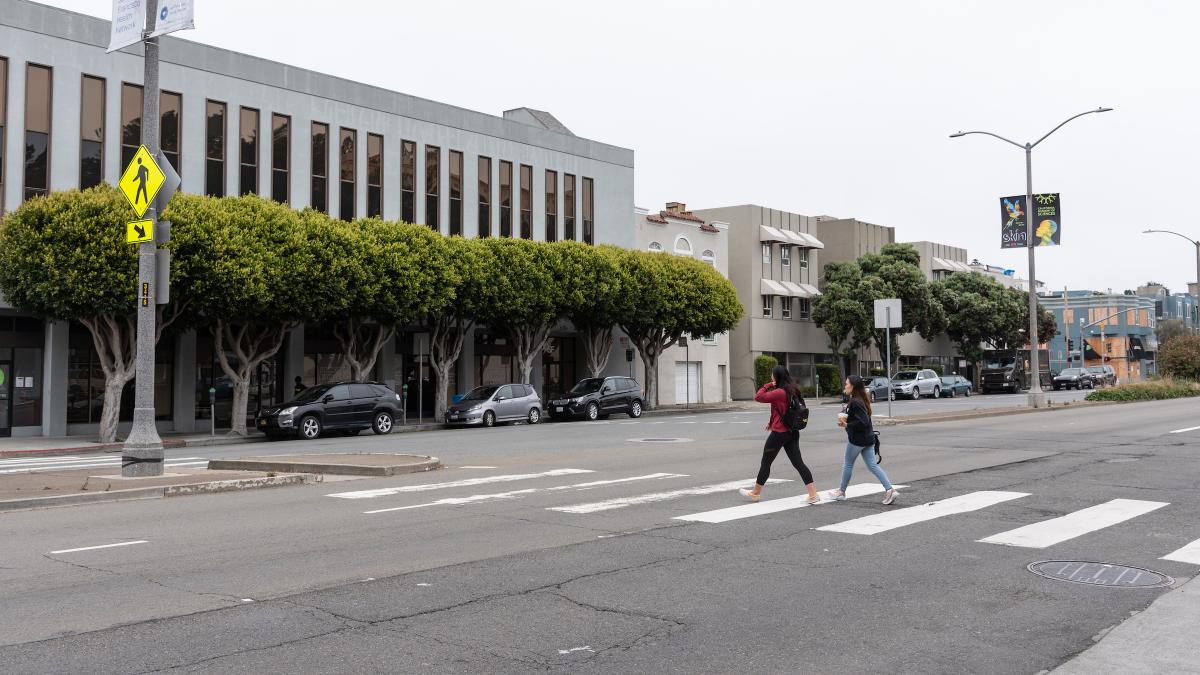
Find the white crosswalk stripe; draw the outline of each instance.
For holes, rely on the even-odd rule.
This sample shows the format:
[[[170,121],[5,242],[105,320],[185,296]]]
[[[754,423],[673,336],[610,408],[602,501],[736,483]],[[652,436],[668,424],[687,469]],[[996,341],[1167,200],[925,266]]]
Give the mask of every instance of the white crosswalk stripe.
[[[678,516],[673,519],[698,522],[718,523],[769,514],[832,502],[828,497],[822,496],[821,501],[816,504],[809,504],[806,495],[775,499],[682,516]],[[857,484],[848,486],[846,494],[849,499],[883,492],[883,486],[877,484]],[[908,487],[900,484],[897,488]]]
[[[23,458],[19,460],[0,460],[0,475],[21,473],[98,468],[96,469],[119,468],[122,460],[118,454],[113,456],[32,458]],[[183,457],[179,458],[168,458],[163,464],[167,467],[190,467],[207,465],[208,459],[196,457]]]
[[[473,486],[494,483],[508,482],[541,478],[593,473],[595,471],[580,469],[557,469],[538,473],[516,474],[499,475],[437,483],[410,485],[368,490],[333,493],[326,496],[347,499],[359,499],[372,498],[407,493]]]
[[[998,491],[978,491],[946,499],[910,507],[892,510],[816,528],[821,531],[866,535],[871,535],[947,516],[975,511],[1018,498],[1030,496],[1026,493]]]
[[[552,493],[566,491],[579,491],[614,485],[623,484],[637,481],[687,477],[685,474],[658,473],[646,475],[616,479],[594,481],[569,485],[525,489],[505,492],[439,499],[433,502],[365,511],[364,514],[371,514],[414,509],[443,505],[460,505],[511,499],[538,493]]]
[[[743,479],[738,481],[733,481],[671,491],[661,492],[618,498],[597,502],[557,507],[548,507],[548,510],[576,514],[587,514],[623,508],[631,506],[672,500],[687,496],[704,495],[735,490],[741,487],[749,487],[752,480]],[[768,483],[790,482],[790,479],[769,479]]]
[[[1195,564],[1200,564],[1200,538],[1171,553],[1160,559]]]
[[[1044,548],[1126,521],[1169,505],[1165,502],[1122,499],[1115,499],[1108,502],[1076,511],[1060,517],[997,534],[980,540],[980,542],[1030,548]]]

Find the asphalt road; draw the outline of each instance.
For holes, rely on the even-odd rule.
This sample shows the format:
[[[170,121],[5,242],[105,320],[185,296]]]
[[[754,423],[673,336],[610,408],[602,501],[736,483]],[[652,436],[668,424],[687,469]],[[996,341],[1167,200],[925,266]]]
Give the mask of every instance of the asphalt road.
[[[1200,563],[1161,559],[1200,538],[1200,428],[1200,409],[1195,400],[1082,408],[966,421],[885,428],[884,468],[902,488],[899,505],[883,507],[878,494],[798,509],[802,487],[782,456],[762,503],[746,509],[733,488],[752,483],[762,441],[763,412],[725,413],[353,438],[254,447],[418,451],[443,458],[445,471],[400,477],[332,482],[317,486],[0,514],[0,670],[15,672],[552,672],[832,672],[1033,673],[1053,667],[1092,644],[1094,637],[1151,603],[1164,589],[1105,588],[1044,579],[1024,569],[1037,560],[1093,560],[1149,568],[1183,581],[1197,573]],[[845,435],[833,425],[836,406],[817,408],[802,448],[822,490],[836,486]],[[1015,544],[1011,531],[1114,501],[1141,514],[1086,532],[1057,527],[1041,549]],[[851,483],[869,489],[874,481],[860,464]],[[936,517],[961,500],[975,500],[972,510]],[[856,520],[885,513],[889,523]],[[1001,534],[1010,545],[979,541]]]

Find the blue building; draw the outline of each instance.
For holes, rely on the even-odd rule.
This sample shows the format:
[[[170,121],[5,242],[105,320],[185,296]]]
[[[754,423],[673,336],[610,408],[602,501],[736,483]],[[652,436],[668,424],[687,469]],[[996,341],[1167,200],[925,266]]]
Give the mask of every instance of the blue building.
[[[1082,290],[1077,291],[1045,293],[1039,296],[1041,304],[1054,313],[1059,332],[1048,346],[1051,371],[1057,372],[1065,368],[1106,364],[1113,366],[1119,382],[1139,381],[1154,373],[1157,348],[1155,302],[1153,298],[1130,294],[1113,294]]]
[[[1155,303],[1155,315],[1158,321],[1169,320],[1179,320],[1192,330],[1200,330],[1200,313],[1198,313],[1196,296],[1190,293],[1171,293],[1169,289],[1155,282],[1149,282],[1137,288],[1136,295],[1153,299]]]

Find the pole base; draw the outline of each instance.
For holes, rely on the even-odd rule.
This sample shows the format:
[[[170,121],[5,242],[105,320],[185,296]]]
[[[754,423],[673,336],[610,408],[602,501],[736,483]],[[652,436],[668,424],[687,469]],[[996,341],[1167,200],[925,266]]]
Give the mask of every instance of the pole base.
[[[132,429],[122,448],[122,477],[153,476],[162,475],[163,471],[164,450],[154,422],[154,408],[135,408]]]
[[[1048,406],[1048,398],[1045,392],[1028,392],[1028,405],[1032,408],[1044,408]]]

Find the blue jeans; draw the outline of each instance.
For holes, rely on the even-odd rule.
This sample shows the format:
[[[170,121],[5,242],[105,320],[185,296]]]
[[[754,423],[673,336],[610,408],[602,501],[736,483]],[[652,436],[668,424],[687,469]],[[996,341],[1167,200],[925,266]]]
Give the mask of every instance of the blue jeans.
[[[856,458],[861,455],[868,469],[879,481],[886,490],[891,490],[893,487],[884,471],[876,462],[873,445],[865,446],[857,446],[847,443],[844,463],[841,480],[841,489],[844,493],[850,482]]]

